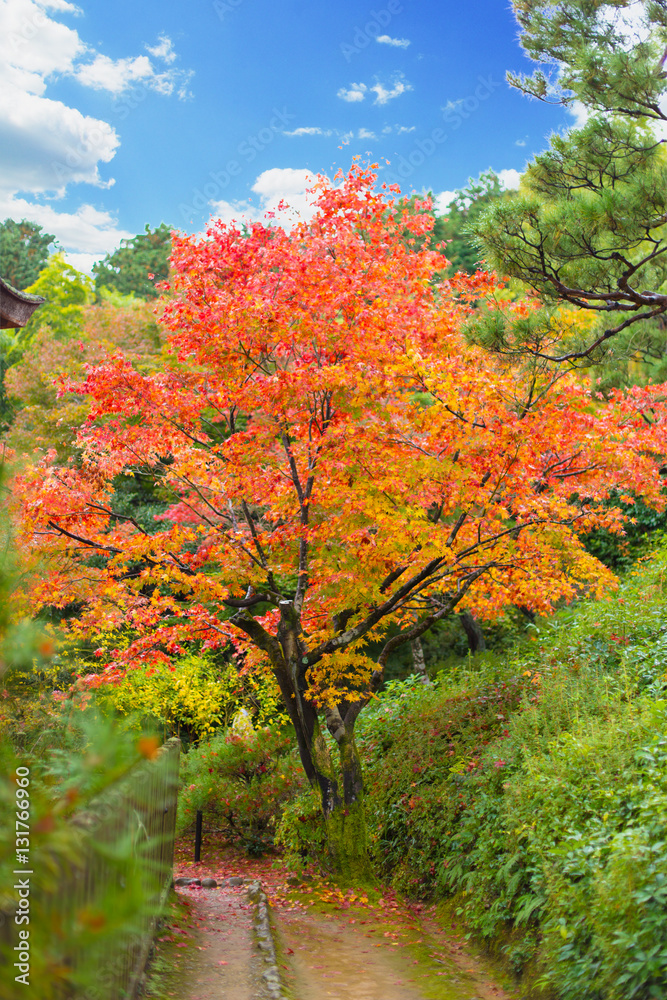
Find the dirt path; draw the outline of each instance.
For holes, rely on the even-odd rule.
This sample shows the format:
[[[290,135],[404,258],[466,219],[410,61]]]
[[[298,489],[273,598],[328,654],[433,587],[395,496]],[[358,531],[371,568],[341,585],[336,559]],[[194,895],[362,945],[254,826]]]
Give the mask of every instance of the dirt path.
[[[175,869],[175,876],[214,877],[219,883],[233,875],[262,880],[267,890],[277,933],[280,973],[294,1000],[509,1000],[512,996],[493,981],[486,968],[455,935],[442,931],[421,907],[407,904],[388,893],[370,900],[317,879],[295,887],[288,884],[288,873],[269,859],[250,861],[227,849],[210,845],[205,863],[191,864],[184,849]],[[216,888],[178,887],[178,915],[165,926],[158,945],[163,972],[160,984],[146,996],[160,1000],[253,1000],[264,995],[262,980],[263,962],[252,936],[252,911],[244,886],[220,886]]]
[[[429,931],[416,917],[367,910],[349,909],[345,905],[335,907],[334,912],[325,912],[318,906],[316,910],[281,907],[276,912],[277,927],[289,970],[286,977],[294,996],[300,1000],[323,1000],[330,997],[340,1000],[509,1000],[509,995],[489,979],[485,972],[459,944],[448,938],[444,941]]]
[[[226,1000],[253,1000],[256,994],[257,972],[253,967],[252,958],[254,951],[251,929],[250,913],[244,890],[227,888],[203,889],[184,887],[179,891],[192,898],[192,914],[196,923],[200,925],[200,942],[187,983],[187,992],[181,992],[181,1000],[209,1000],[220,997]]]
[[[161,987],[148,995],[163,998],[175,997],[181,1000],[254,1000],[258,996],[261,968],[251,932],[251,910],[243,887],[235,888],[219,887],[212,889],[185,886],[177,888],[181,917],[164,927],[157,945],[162,947],[162,966],[170,964],[171,969],[163,970]]]
[[[309,914],[281,916],[279,927],[283,940],[291,952],[292,984],[293,994],[301,1000],[322,1000],[333,997],[343,1000],[425,1000],[426,995],[421,988],[426,977],[423,969],[417,968],[418,962],[405,955],[391,955],[383,944],[374,942],[370,933],[356,930],[341,922]],[[451,1000],[470,1000],[475,994],[462,987],[461,979],[452,967],[437,992]]]

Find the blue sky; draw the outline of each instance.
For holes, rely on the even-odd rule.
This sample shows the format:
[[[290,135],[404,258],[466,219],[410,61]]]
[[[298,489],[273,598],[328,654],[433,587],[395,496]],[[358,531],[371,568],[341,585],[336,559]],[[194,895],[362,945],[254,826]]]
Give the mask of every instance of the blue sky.
[[[382,163],[381,178],[399,183],[406,192],[432,189],[443,209],[450,193],[490,166],[512,187],[528,159],[545,147],[549,133],[572,122],[562,109],[527,100],[505,83],[505,70],[531,70],[519,47],[511,6],[503,0],[479,0],[474,5],[428,0],[231,0],[116,0],[112,3],[62,0],[0,0],[0,218],[31,218],[56,235],[72,263],[85,270],[125,238],[163,221],[186,231],[201,230],[210,216],[260,218],[283,197],[297,212],[306,213],[308,175],[347,169],[354,155]]]

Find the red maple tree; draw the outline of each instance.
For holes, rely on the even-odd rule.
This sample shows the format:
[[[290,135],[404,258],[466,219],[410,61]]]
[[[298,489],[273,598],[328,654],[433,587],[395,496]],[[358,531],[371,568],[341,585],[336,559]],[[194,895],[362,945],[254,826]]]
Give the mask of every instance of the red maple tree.
[[[254,223],[247,231],[219,222],[203,237],[175,235],[170,294],[162,303],[162,319],[171,332],[163,367],[156,373],[141,373],[119,353],[88,370],[84,384],[62,386],[88,395],[91,412],[77,439],[82,458],[61,468],[47,462],[24,472],[16,485],[24,540],[48,558],[49,573],[31,592],[32,605],[80,603],[69,628],[89,636],[126,635],[116,649],[98,639],[106,657],[95,683],[109,681],[139,661],[167,659],[186,649],[233,644],[244,656],[244,669],[272,672],[293,723],[306,776],[320,790],[333,853],[348,863],[365,859],[361,774],[354,742],[354,722],[380,682],[388,655],[400,644],[417,637],[459,605],[490,618],[512,603],[546,612],[556,600],[612,583],[612,575],[584,551],[577,533],[598,525],[618,526],[617,515],[602,505],[613,489],[631,489],[660,505],[658,457],[665,449],[663,389],[651,387],[599,401],[575,374],[501,360],[464,342],[461,321],[494,284],[490,275],[462,276],[439,284],[432,280],[443,258],[427,245],[432,219],[378,188],[374,170],[357,164],[335,184],[319,179],[315,215],[290,230]],[[158,535],[113,510],[115,477],[146,473],[156,473],[171,502]],[[367,654],[368,643],[383,643],[376,663]],[[332,764],[328,746],[338,748],[339,762]],[[321,719],[333,740],[322,738]]]

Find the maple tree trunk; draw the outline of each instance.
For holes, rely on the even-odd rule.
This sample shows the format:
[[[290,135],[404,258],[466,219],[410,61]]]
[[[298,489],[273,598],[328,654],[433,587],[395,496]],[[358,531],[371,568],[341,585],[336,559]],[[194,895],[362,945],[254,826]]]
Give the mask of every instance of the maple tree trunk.
[[[338,806],[325,815],[328,850],[331,862],[339,878],[353,885],[368,884],[374,881],[368,849],[368,840],[363,797],[363,780],[360,760],[352,730],[337,742],[339,754],[339,771],[343,790],[342,800]]]
[[[328,854],[332,868],[341,881],[356,884],[368,884],[373,881],[363,800],[363,784],[361,763],[354,738],[354,720],[348,717],[343,725],[334,726],[327,720],[338,751],[338,761],[334,762],[320,725],[317,708],[302,696],[304,682],[299,645],[294,634],[283,633],[280,639],[285,661],[274,672],[279,684],[286,709],[295,730],[300,757],[306,775],[311,786],[319,791],[326,832]]]
[[[315,709],[302,703],[303,710],[299,712],[293,710],[295,699],[290,699],[290,715],[295,728],[301,761],[310,784],[319,791],[327,839],[327,848],[331,866],[340,880],[357,884],[371,882],[373,878],[368,849],[368,840],[364,808],[362,768],[353,733],[346,732],[337,742],[338,761],[334,762],[321,730]]]

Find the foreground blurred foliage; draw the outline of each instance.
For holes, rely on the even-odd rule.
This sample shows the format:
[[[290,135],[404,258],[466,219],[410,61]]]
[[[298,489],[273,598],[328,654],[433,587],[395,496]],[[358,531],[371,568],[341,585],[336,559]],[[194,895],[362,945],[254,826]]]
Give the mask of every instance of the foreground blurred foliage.
[[[56,635],[41,624],[14,616],[11,598],[19,570],[6,524],[0,522],[2,553],[0,561],[0,965],[0,1000],[14,1000],[22,990],[42,1000],[83,997],[87,1000],[104,1000],[113,994],[113,984],[127,952],[157,911],[157,895],[166,874],[148,863],[131,821],[118,830],[118,816],[128,797],[127,777],[132,773],[133,809],[141,811],[147,786],[136,766],[155,757],[160,740],[138,730],[134,717],[121,722],[85,706],[91,695],[66,698],[54,688],[63,671],[53,659]],[[29,986],[15,981],[17,931],[29,930]],[[29,922],[17,923],[17,869],[30,871]],[[70,892],[82,879],[85,866],[96,871],[92,892],[83,900]],[[15,827],[18,818],[30,828]],[[108,840],[107,829],[114,831],[113,840]]]
[[[154,756],[160,741],[150,736],[138,737],[130,728],[74,705],[66,712],[52,711],[43,740],[17,753],[5,730],[0,749],[0,966],[9,963],[1,978],[0,1000],[13,1000],[17,995],[14,964],[18,929],[28,930],[30,955],[29,990],[41,1000],[59,1000],[66,996],[105,1000],[110,995],[129,947],[135,946],[158,911],[159,888],[167,874],[148,861],[131,817],[140,815],[146,787],[135,769],[142,759]],[[29,924],[15,925],[17,867],[30,869]],[[17,855],[16,808],[25,805],[24,790],[29,796],[28,864]],[[131,790],[134,810],[126,825],[117,820]],[[85,877],[92,888],[84,900],[77,890]],[[91,882],[85,871],[97,872]],[[17,846],[27,849],[24,840]]]

